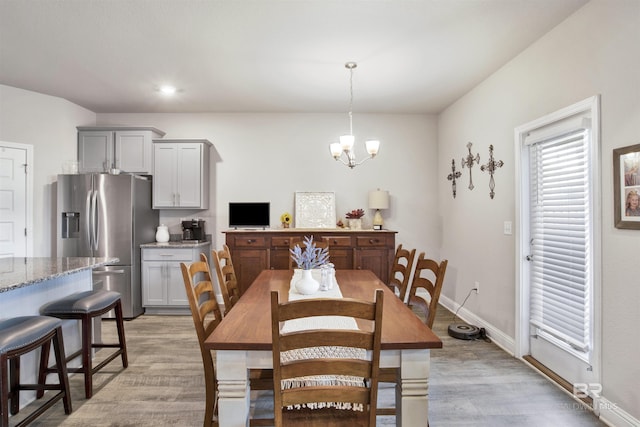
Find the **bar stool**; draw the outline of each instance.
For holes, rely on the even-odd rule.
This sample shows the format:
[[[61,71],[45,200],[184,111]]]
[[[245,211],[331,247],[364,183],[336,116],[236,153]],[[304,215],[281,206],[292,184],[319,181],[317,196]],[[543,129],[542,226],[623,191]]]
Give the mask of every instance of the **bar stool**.
[[[91,398],[93,393],[92,380],[92,375],[120,355],[122,359],[123,368],[127,369],[128,365],[121,300],[121,295],[117,292],[105,290],[91,290],[73,294],[45,305],[41,309],[41,314],[64,319],[76,319],[81,321],[82,329],[82,348],[66,358],[66,363],[81,356],[82,364],[80,368],[67,368],[68,372],[79,373],[84,373],[85,393],[87,399]],[[119,343],[93,343],[92,319],[100,316],[115,308],[117,330]],[[92,352],[93,348],[116,348],[118,349],[93,368],[92,364]],[[51,372],[55,368],[46,368],[41,371],[41,377],[47,372]]]
[[[46,390],[60,390],[56,394],[15,426],[24,426],[30,423],[61,399],[63,399],[65,413],[69,415],[72,411],[69,384],[67,374],[61,324],[61,320],[45,316],[23,316],[0,321],[0,427],[8,427],[9,401],[11,401],[10,409],[12,416],[19,412],[20,390],[37,390],[40,398]],[[48,362],[49,349],[52,342],[57,365],[58,384],[45,385],[46,377],[41,377],[38,384],[20,384],[20,357],[40,347],[42,348],[41,352],[40,367],[46,366]]]

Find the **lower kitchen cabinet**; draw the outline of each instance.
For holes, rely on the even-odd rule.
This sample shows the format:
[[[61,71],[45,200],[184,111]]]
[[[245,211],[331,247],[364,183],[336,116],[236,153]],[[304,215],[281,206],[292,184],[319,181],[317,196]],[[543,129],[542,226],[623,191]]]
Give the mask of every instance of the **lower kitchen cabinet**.
[[[180,265],[181,262],[190,263],[199,260],[200,253],[205,253],[209,259],[211,247],[210,243],[187,243],[177,242],[163,245],[153,243],[141,245],[142,261],[142,304],[145,309],[146,314],[189,314],[190,312]]]
[[[395,231],[383,230],[379,231],[369,230],[344,230],[340,229],[332,230],[308,230],[284,229],[282,230],[229,230],[225,232],[226,242],[230,249],[240,292],[244,293],[262,270],[267,269],[289,269],[289,246],[292,241],[301,241],[306,236],[313,236],[315,241],[326,241],[329,246],[330,261],[334,264],[336,269],[369,269],[383,282],[387,282],[395,251]]]

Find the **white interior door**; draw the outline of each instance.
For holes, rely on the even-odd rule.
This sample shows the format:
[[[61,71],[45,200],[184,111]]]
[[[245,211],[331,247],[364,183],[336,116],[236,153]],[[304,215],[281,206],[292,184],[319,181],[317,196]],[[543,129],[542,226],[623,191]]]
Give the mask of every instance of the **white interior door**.
[[[26,148],[16,148],[11,144],[0,142],[0,257],[22,257],[27,256],[27,161],[28,154]]]
[[[536,361],[562,378],[578,397],[599,398],[599,331],[595,320],[599,305],[599,250],[600,232],[598,135],[598,99],[594,97],[557,112],[516,129],[521,171],[519,220],[520,224],[519,246],[521,253],[519,299],[519,356],[530,356]]]

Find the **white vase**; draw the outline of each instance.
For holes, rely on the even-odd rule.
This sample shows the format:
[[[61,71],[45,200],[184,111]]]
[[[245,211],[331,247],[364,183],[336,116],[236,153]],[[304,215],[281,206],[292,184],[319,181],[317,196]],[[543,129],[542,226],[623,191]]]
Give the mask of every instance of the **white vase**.
[[[167,225],[162,224],[157,227],[156,236],[155,234],[156,240],[156,242],[161,243],[165,243],[169,242],[170,238],[170,237]]]
[[[348,220],[349,224],[349,228],[355,230],[361,230],[362,228],[362,219],[360,218],[353,218]]]
[[[295,284],[296,289],[300,294],[307,295],[313,294],[319,290],[320,283],[312,277],[312,270],[302,270],[302,276]]]

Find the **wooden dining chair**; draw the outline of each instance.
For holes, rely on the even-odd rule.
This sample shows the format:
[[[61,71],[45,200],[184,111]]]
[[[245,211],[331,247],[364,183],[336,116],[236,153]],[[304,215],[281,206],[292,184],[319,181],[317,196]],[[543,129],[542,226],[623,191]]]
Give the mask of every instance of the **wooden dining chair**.
[[[204,427],[217,426],[217,383],[214,359],[211,352],[204,347],[204,341],[209,336],[222,320],[222,314],[216,299],[211,277],[210,269],[205,254],[200,253],[200,261],[189,264],[181,263],[181,268],[189,304],[197,335],[202,356],[205,374],[205,383],[206,401]],[[250,386],[251,390],[272,390],[273,382],[272,369],[251,369],[249,373]],[[258,418],[250,420],[251,426],[273,425],[273,419]]]
[[[404,248],[402,244],[397,247],[391,270],[389,280],[387,285],[404,303],[406,295],[407,287],[409,282],[416,251],[416,249],[409,250]]]
[[[426,325],[431,329],[434,321],[448,261],[444,260],[438,264],[436,261],[425,258],[425,252],[419,254],[415,267],[407,301],[409,308],[416,307],[424,316]],[[380,370],[380,375],[379,382],[386,383],[395,383],[396,388],[400,386],[399,373],[399,368],[385,368]],[[396,415],[396,407],[379,407],[377,411],[377,415]],[[424,289],[429,296],[428,301],[421,293],[417,293],[418,289]]]
[[[424,315],[426,325],[431,329],[434,322],[448,262],[448,260],[443,260],[439,263],[434,260],[425,258],[424,252],[419,255],[416,265],[407,303],[411,309],[416,308]],[[419,288],[425,290],[427,294],[418,292]]]
[[[304,252],[304,242],[301,237],[297,239],[292,237],[289,244],[289,249],[291,250],[295,248],[295,246],[300,245]],[[329,248],[329,243],[324,240],[314,240],[315,247],[320,249]],[[290,270],[298,268],[293,259],[289,255],[289,268]]]
[[[217,426],[217,384],[214,361],[211,351],[204,347],[205,340],[214,330],[222,320],[222,315],[215,296],[208,265],[206,261],[198,261],[190,264],[180,263],[186,292],[195,327],[204,366],[206,399],[205,408],[204,427]]]
[[[403,302],[405,301],[407,289],[411,274],[416,251],[416,249],[409,250],[404,248],[401,243],[396,250],[393,264],[390,272],[390,276],[387,285]],[[395,387],[398,383],[399,368],[380,368],[379,383],[392,383]],[[395,407],[378,407],[377,410],[378,415],[396,415]]]
[[[274,420],[277,427],[284,425],[316,425],[375,426],[383,305],[383,291],[377,289],[374,302],[351,299],[306,299],[280,303],[278,291],[271,291],[271,307],[274,379]],[[361,329],[310,329],[282,331],[283,322],[297,321],[317,316],[345,316],[354,318]],[[331,350],[337,346],[348,354],[340,354]],[[350,350],[362,353],[363,359],[350,354]]]
[[[216,272],[218,282],[223,299],[225,316],[230,311],[241,296],[239,287],[229,248],[226,244],[223,244],[222,249],[218,251],[214,250],[211,251],[211,256]]]

